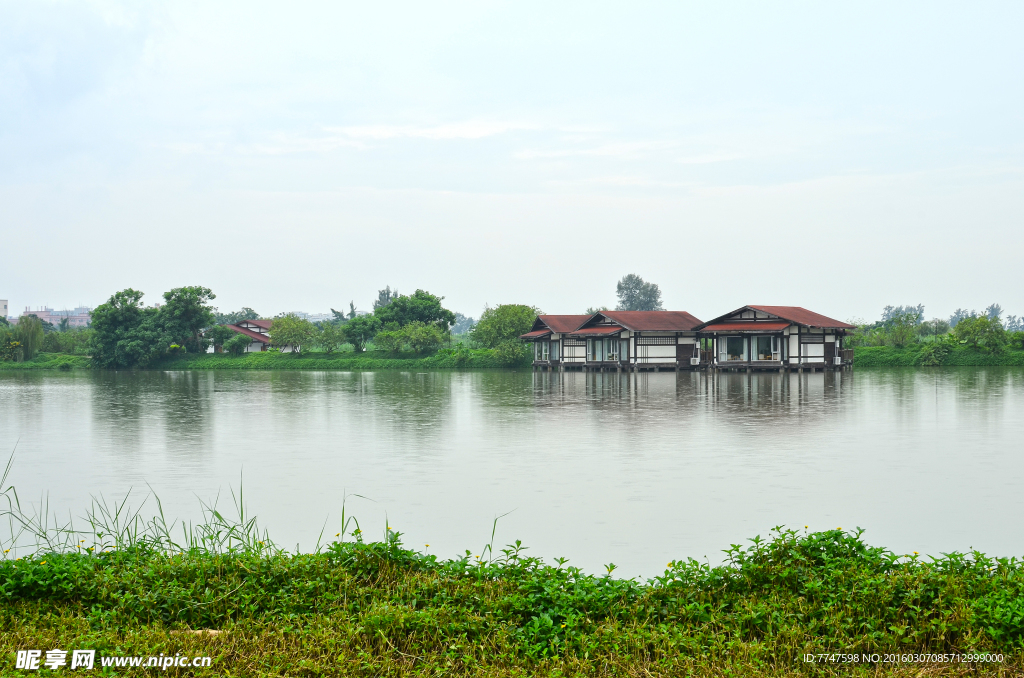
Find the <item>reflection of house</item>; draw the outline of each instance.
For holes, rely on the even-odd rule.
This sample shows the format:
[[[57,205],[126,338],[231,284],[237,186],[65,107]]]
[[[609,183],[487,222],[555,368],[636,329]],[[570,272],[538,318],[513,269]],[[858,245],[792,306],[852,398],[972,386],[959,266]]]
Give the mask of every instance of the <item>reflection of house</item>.
[[[709,339],[711,343],[712,366],[721,369],[743,368],[748,369],[820,368],[841,366],[853,360],[849,352],[842,349],[842,341],[847,331],[855,329],[852,325],[823,316],[800,307],[782,306],[756,306],[748,305],[703,324],[698,328],[700,337]]]
[[[238,333],[248,337],[253,341],[246,347],[245,352],[257,352],[266,351],[270,344],[270,331],[274,320],[244,320],[232,325],[224,325]],[[281,352],[292,352],[296,348],[290,345],[281,346]]]
[[[588,316],[542,316],[542,318],[565,318],[559,332],[560,342],[553,355],[543,344],[551,341],[545,331],[554,336],[552,321],[538,319],[532,331],[521,337],[534,343],[535,366],[548,369],[557,366],[560,370],[578,368],[585,371],[604,370],[677,369],[682,366],[689,367],[692,359],[700,356],[695,329],[702,322],[687,312],[675,311],[604,311]],[[569,326],[574,323],[576,327],[570,330]]]

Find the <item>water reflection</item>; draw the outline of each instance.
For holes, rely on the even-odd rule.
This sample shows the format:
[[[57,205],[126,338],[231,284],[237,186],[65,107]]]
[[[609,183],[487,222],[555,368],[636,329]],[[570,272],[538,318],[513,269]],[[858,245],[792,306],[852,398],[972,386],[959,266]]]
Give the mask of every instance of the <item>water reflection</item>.
[[[10,450],[20,438],[15,480],[26,497],[49,489],[54,505],[77,511],[95,494],[113,495],[151,483],[175,516],[237,483],[242,471],[251,506],[285,542],[312,545],[327,516],[339,514],[342,494],[355,492],[371,498],[355,507],[365,525],[383,524],[385,514],[416,542],[431,542],[444,556],[459,552],[489,535],[493,516],[517,509],[502,521],[498,541],[522,538],[541,556],[565,555],[594,571],[611,559],[632,574],[652,571],[669,558],[715,556],[719,549],[778,524],[868,527],[870,540],[895,548],[932,552],[977,547],[1003,556],[1024,553],[1024,535],[995,519],[1021,513],[1024,461],[1017,451],[1024,428],[1024,372],[1018,369],[868,370],[818,373],[673,373],[393,372],[0,373],[0,447]]]

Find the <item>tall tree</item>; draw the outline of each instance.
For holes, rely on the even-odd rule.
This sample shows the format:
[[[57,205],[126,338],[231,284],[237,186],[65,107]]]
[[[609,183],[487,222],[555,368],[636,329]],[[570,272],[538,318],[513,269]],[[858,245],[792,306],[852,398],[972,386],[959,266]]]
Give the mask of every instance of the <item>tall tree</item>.
[[[343,327],[345,339],[352,344],[356,353],[361,353],[364,349],[366,344],[374,338],[380,330],[380,322],[376,316],[372,315],[361,315],[353,318],[346,323]]]
[[[147,365],[166,350],[171,341],[170,336],[164,331],[161,313],[156,308],[144,308],[142,302],[143,292],[129,288],[116,293],[105,303],[94,309],[91,315],[93,332],[92,359],[97,366],[107,368],[128,368]]]
[[[535,319],[541,313],[537,308],[519,304],[504,304],[493,308],[489,307],[485,309],[472,333],[474,340],[489,348],[494,348],[507,341],[519,341],[520,336],[530,331]]]
[[[209,302],[216,298],[210,289],[199,286],[187,286],[173,289],[164,293],[165,304],[160,310],[166,329],[176,343],[184,345],[192,352],[200,352],[206,348],[201,338],[202,330],[214,324],[214,314]]]
[[[309,321],[291,314],[275,318],[269,331],[272,345],[278,347],[291,346],[294,352],[299,353],[302,346],[307,344],[315,337],[316,327]]]
[[[379,308],[387,306],[399,296],[398,290],[396,288],[393,292],[389,285],[383,290],[379,290],[378,295],[378,299],[374,301],[372,306],[375,312]]]
[[[417,290],[414,294],[406,296],[401,295],[394,298],[387,305],[376,307],[374,314],[385,329],[397,329],[416,321],[436,325],[440,330],[447,332],[456,319],[454,313],[440,305],[444,298],[433,295],[423,290]]]
[[[640,276],[633,274],[628,274],[618,282],[616,290],[619,301],[616,310],[644,311],[663,310],[662,303],[662,294],[657,284],[645,282]]]
[[[29,315],[21,316],[18,323],[15,327],[13,333],[13,338],[20,343],[23,360],[30,360],[37,354],[43,343],[45,331],[43,325],[43,321],[33,314]]]
[[[224,313],[214,312],[214,324],[236,324],[245,320],[255,320],[260,318],[260,315],[251,308],[247,307],[242,307],[239,311]]]

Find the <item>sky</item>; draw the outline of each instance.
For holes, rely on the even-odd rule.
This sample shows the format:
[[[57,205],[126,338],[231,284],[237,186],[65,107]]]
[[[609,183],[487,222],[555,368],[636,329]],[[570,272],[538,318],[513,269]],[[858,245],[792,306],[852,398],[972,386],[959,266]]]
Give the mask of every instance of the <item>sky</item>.
[[[248,306],[263,314],[369,307],[379,288],[428,289],[452,309],[477,318],[486,304],[525,303],[549,313],[582,313],[588,306],[615,305],[615,281],[631,272],[661,286],[665,307],[708,319],[746,304],[797,305],[840,319],[876,319],[885,305],[924,304],[928,318],[999,302],[1008,313],[1024,315],[1020,252],[1024,239],[1024,5],[1018,2],[702,3],[501,3],[0,2],[0,294],[13,309],[97,305],[122,288],[140,289],[151,304],[173,286],[210,286],[222,312]]]

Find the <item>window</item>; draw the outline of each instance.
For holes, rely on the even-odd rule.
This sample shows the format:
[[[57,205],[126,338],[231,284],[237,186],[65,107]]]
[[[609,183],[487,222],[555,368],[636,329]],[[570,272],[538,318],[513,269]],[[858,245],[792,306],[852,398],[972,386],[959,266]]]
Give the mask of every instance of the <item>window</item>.
[[[755,351],[756,359],[765,361],[780,360],[780,351],[779,338],[776,336],[757,336],[753,338],[755,346]]]
[[[726,337],[726,360],[731,361],[740,360],[744,360],[744,337]]]
[[[535,347],[535,358],[539,361],[545,361],[549,360],[550,342],[544,341],[536,342]]]
[[[619,341],[616,339],[607,339],[603,340],[606,344],[606,360],[611,361],[618,361],[618,351]]]

